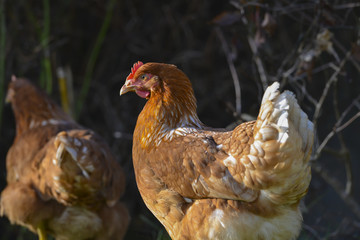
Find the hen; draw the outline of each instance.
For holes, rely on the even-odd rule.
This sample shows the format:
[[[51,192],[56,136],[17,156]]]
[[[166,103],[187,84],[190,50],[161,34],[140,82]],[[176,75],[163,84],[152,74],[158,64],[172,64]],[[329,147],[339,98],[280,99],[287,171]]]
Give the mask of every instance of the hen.
[[[126,208],[119,200],[124,190],[125,184],[125,178],[121,168],[113,156],[104,140],[94,132],[81,126],[75,122],[67,115],[43,92],[34,86],[29,80],[13,78],[9,85],[7,96],[7,101],[11,102],[16,122],[16,136],[13,144],[9,150],[6,158],[7,176],[7,185],[1,194],[0,215],[6,215],[12,223],[18,224],[38,233],[40,240],[45,240],[49,234],[60,240],[105,239],[122,239],[126,231],[129,220],[129,215]]]
[[[136,62],[120,91],[120,95],[133,90],[141,97],[148,99],[138,118],[133,137],[133,161],[138,188],[146,205],[164,226],[172,239],[269,239],[284,240],[295,239],[298,235],[301,227],[302,217],[299,207],[299,201],[307,192],[311,176],[308,160],[311,153],[313,141],[313,125],[299,106],[293,94],[287,91],[279,93],[279,83],[274,83],[265,92],[257,120],[239,125],[232,131],[209,128],[200,121],[196,112],[196,101],[191,83],[186,75],[174,65],[159,63],[146,63]]]

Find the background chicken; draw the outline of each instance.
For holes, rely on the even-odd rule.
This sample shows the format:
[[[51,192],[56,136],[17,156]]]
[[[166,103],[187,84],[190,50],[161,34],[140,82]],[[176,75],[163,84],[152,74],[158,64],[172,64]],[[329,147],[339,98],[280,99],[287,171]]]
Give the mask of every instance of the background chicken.
[[[134,91],[141,97],[149,99],[138,118],[133,137],[133,161],[138,187],[146,205],[165,227],[172,239],[293,239],[297,237],[301,227],[302,217],[298,207],[300,199],[306,194],[310,181],[310,169],[308,162],[313,142],[313,125],[298,105],[293,93],[286,91],[280,95],[279,84],[275,83],[266,90],[257,120],[241,124],[231,131],[206,127],[197,117],[196,102],[190,81],[185,74],[173,65],[154,63],[143,64],[139,62],[134,65],[119,94]]]
[[[37,232],[41,240],[46,239],[49,233],[57,239],[122,239],[128,226],[129,216],[125,206],[118,201],[124,190],[125,180],[122,170],[114,158],[105,142],[96,133],[77,124],[40,90],[33,85],[27,80],[13,77],[8,89],[7,100],[11,102],[16,121],[16,136],[13,144],[8,152],[6,161],[7,169],[7,186],[1,194],[0,214],[8,217],[11,222],[25,226],[33,232]]]

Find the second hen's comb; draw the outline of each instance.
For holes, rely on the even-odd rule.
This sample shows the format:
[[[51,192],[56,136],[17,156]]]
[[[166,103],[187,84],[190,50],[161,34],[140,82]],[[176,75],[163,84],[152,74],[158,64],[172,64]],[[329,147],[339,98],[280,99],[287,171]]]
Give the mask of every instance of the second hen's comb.
[[[134,77],[135,73],[138,69],[139,68],[144,64],[140,61],[139,61],[135,63],[134,64],[132,68],[131,67],[131,72],[126,79],[132,79]]]

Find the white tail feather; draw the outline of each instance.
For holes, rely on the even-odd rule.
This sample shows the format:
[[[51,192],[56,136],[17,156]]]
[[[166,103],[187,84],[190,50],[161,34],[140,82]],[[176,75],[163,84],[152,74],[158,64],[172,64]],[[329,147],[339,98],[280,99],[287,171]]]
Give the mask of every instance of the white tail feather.
[[[278,142],[285,143],[288,138],[289,126],[290,126],[289,122],[290,120],[291,124],[297,131],[301,135],[303,146],[303,151],[309,151],[313,143],[313,125],[311,121],[309,121],[307,115],[303,112],[298,104],[296,99],[293,93],[289,91],[285,91],[280,94],[279,90],[279,83],[275,82],[270,86],[266,90],[263,97],[259,116],[261,116],[260,119],[264,121],[262,125],[270,124],[274,124],[278,127],[279,131]],[[271,115],[269,116],[270,111]]]
[[[294,94],[289,91],[279,92],[279,83],[276,82],[268,87],[264,94],[261,107],[258,118],[255,124],[254,142],[250,146],[251,152],[240,160],[246,166],[257,166],[254,168],[247,168],[246,178],[244,178],[244,182],[248,186],[262,189],[262,193],[273,202],[280,203],[296,203],[306,192],[311,179],[310,169],[307,163],[313,142],[313,125],[308,119],[307,115],[303,112],[298,104]]]

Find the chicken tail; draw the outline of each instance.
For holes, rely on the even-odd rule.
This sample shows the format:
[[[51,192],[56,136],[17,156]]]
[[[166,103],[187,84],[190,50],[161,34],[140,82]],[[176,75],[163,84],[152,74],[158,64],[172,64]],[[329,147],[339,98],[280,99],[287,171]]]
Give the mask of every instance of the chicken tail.
[[[290,204],[297,203],[301,197],[305,195],[311,179],[310,167],[308,166],[308,162],[312,148],[314,135],[312,122],[308,120],[307,116],[301,109],[293,93],[289,91],[279,92],[279,83],[275,82],[265,92],[262,101],[260,112],[254,126],[254,140],[250,146],[250,153],[242,158],[241,161],[246,167],[244,177],[244,181],[246,185],[262,190],[261,192],[274,203],[281,204],[287,203]]]

